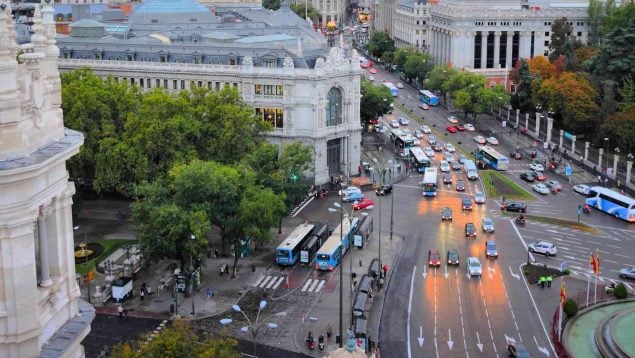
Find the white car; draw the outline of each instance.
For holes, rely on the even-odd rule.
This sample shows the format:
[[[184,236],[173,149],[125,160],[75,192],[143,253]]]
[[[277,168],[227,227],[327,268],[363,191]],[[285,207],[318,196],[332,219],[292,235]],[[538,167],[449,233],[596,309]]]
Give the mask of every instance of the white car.
[[[368,79],[371,81],[375,81],[375,77],[373,75],[369,75]]]
[[[537,192],[544,195],[548,195],[550,193],[550,189],[545,185],[541,183],[536,184],[532,185],[532,189]]]
[[[482,266],[480,262],[477,257],[468,257],[467,260],[467,272],[470,277],[475,276],[481,276],[482,274]]]
[[[485,144],[486,142],[486,140],[483,136],[479,135],[478,135],[473,138],[475,142],[477,142],[479,144]]]
[[[425,154],[430,158],[434,158],[436,154],[432,147],[428,146],[423,149]]]
[[[542,172],[544,171],[544,167],[543,165],[536,162],[534,162],[529,165],[530,169],[538,172]]]
[[[578,184],[573,187],[573,190],[578,193],[584,195],[588,195],[591,188],[590,186],[583,184]]]
[[[464,123],[464,128],[468,131],[475,131],[475,127],[471,124],[470,123],[466,123],[465,125]]]
[[[415,130],[414,135],[417,139],[419,139],[423,138],[423,133],[419,130]]]
[[[458,123],[458,119],[454,116],[449,116],[448,118],[447,116],[447,121],[452,124],[456,124]]]
[[[399,81],[396,85],[397,88],[399,89],[403,89],[404,87],[404,85],[400,82]]]
[[[450,143],[445,143],[444,146],[445,150],[446,150],[451,153],[454,153],[456,150],[454,146]]]
[[[493,137],[490,137],[486,138],[487,143],[489,143],[491,145],[499,145],[499,140],[498,142],[497,138]]]
[[[443,160],[440,163],[440,168],[441,172],[450,172],[451,169],[449,163],[447,161]]]
[[[427,125],[423,125],[421,126],[421,130],[422,130],[424,134],[430,134],[431,132],[431,131],[430,127],[426,126]]]
[[[479,191],[478,190],[475,194],[475,203],[480,204],[484,204],[485,202],[485,196],[483,192]]]
[[[404,126],[407,126],[409,124],[409,120],[405,118],[401,117],[399,119],[399,123]]]
[[[430,106],[429,105],[425,103],[421,103],[419,106],[421,109],[428,110],[430,109]]]
[[[393,128],[399,128],[400,124],[399,126],[399,121],[395,120],[391,120],[390,122],[390,126]]]
[[[549,256],[554,256],[557,254],[557,250],[556,246],[552,243],[544,241],[542,241],[538,242],[532,243],[528,245],[528,250],[532,253],[538,253],[543,254]]]

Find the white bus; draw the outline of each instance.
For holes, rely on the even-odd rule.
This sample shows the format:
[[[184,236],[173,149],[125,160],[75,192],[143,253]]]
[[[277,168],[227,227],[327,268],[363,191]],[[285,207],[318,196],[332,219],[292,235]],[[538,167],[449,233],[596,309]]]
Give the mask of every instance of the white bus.
[[[423,190],[423,196],[436,196],[436,192],[438,180],[437,168],[430,167],[425,169],[424,177],[421,183]]]
[[[503,171],[509,169],[509,159],[505,156],[493,148],[489,146],[479,146],[476,151],[476,159],[485,163],[495,170]]]
[[[300,259],[300,250],[304,244],[311,235],[315,226],[312,224],[299,224],[289,235],[276,249],[276,255],[275,259],[277,264],[287,266],[292,266]]]
[[[388,88],[389,88],[393,97],[397,97],[399,95],[399,91],[398,89],[393,83],[389,82],[383,82],[383,85]]]
[[[419,173],[423,173],[427,168],[431,166],[431,162],[428,157],[420,147],[411,147],[410,152],[412,156],[414,168],[415,167]]]
[[[635,222],[635,199],[629,197],[614,191],[607,188],[597,186],[590,189],[585,203],[590,206],[616,217],[629,222]]]

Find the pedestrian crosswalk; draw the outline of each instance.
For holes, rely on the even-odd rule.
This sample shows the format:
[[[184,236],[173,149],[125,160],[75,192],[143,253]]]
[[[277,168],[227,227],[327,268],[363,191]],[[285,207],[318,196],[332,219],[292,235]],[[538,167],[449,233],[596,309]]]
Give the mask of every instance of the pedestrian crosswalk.
[[[263,275],[258,278],[258,280],[251,286],[256,287],[263,289],[268,289],[275,290],[280,288],[287,289],[289,284],[286,276],[274,275]],[[304,283],[299,286],[301,292],[314,293],[318,293],[322,290],[325,285],[327,281],[326,279],[316,279],[308,278]]]

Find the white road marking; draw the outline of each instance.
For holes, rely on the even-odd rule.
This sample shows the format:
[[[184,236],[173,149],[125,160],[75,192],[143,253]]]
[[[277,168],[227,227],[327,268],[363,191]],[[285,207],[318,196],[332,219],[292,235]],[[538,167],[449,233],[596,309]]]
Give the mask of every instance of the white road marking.
[[[284,281],[285,277],[280,277],[272,288],[275,289],[277,289],[283,281]]]
[[[407,326],[407,341],[408,357],[411,358],[412,356],[411,348],[410,331],[411,312],[412,304],[413,290],[416,268],[416,264],[413,268],[413,271],[411,277],[411,281],[409,297],[408,309]]]

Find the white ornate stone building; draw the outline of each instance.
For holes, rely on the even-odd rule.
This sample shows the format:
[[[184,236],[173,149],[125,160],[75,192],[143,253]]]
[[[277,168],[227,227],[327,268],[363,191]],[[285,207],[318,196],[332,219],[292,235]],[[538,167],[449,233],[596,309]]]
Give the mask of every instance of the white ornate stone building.
[[[395,41],[396,47],[412,46],[423,51],[429,42],[428,37],[428,25],[431,17],[430,12],[431,5],[424,0],[403,0],[398,5],[395,12],[392,30],[392,37]]]
[[[71,208],[75,187],[69,180],[65,162],[78,151],[84,139],[81,133],[64,128],[61,107],[61,86],[57,64],[59,52],[55,44],[55,27],[52,8],[45,3],[41,14],[38,7],[34,17],[32,43],[22,46],[19,56],[10,9],[5,1],[0,6],[0,357],[83,357],[83,349],[80,343],[89,331],[94,312],[91,306],[79,300],[80,292],[75,278],[73,232]]]
[[[126,38],[118,38],[108,33],[108,25],[92,20],[82,20],[72,25],[72,35],[59,38],[60,55],[59,64],[60,71],[68,71],[88,66],[99,76],[113,76],[119,81],[126,81],[145,90],[160,88],[173,93],[195,87],[218,89],[224,86],[236,87],[246,102],[254,107],[257,115],[272,124],[275,130],[267,136],[272,143],[282,144],[300,141],[314,147],[314,168],[305,174],[316,184],[327,183],[332,176],[355,173],[360,162],[361,126],[359,117],[360,91],[360,68],[358,53],[341,45],[328,49],[325,38],[283,4],[279,10],[275,12],[259,8],[242,9],[238,12],[232,7],[217,7],[215,16],[192,0],[182,0],[176,9],[169,0],[148,0],[130,15],[126,28]],[[233,18],[240,18],[241,22],[229,21]],[[170,12],[163,11],[170,5]]]

